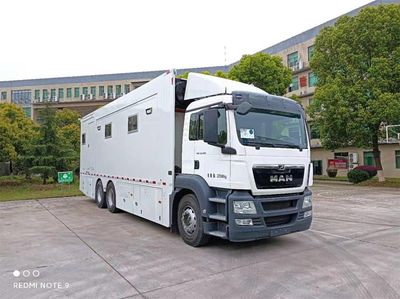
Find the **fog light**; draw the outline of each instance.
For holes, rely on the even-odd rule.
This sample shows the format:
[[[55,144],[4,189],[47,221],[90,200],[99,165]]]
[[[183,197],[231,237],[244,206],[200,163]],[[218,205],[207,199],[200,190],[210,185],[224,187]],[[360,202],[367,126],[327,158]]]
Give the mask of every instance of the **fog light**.
[[[236,224],[242,226],[249,226],[253,225],[252,219],[235,219]]]
[[[257,214],[256,209],[253,201],[234,201],[233,204],[234,209],[234,213],[239,214]]]
[[[306,211],[304,214],[304,218],[306,218],[312,216],[312,210],[308,210],[310,211]]]
[[[302,208],[304,209],[312,206],[312,195],[308,195],[304,197],[303,202]]]

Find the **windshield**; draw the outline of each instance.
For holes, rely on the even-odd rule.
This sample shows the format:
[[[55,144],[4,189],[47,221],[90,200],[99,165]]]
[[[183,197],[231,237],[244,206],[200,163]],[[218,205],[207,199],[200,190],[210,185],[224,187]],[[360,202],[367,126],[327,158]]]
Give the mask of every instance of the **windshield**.
[[[253,109],[244,115],[241,115],[236,112],[235,113],[237,132],[239,140],[243,145],[254,146],[297,148],[302,149],[307,148],[307,141],[304,121],[300,114],[287,113],[283,112]]]

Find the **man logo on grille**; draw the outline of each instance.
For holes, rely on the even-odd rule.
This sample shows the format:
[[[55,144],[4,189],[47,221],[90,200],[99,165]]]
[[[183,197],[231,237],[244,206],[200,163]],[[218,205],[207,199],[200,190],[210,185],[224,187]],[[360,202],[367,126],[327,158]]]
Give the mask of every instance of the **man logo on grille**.
[[[278,165],[278,170],[284,170],[285,169],[285,165]]]
[[[293,175],[271,175],[270,177],[270,181],[271,183],[286,182],[292,182],[293,180]]]

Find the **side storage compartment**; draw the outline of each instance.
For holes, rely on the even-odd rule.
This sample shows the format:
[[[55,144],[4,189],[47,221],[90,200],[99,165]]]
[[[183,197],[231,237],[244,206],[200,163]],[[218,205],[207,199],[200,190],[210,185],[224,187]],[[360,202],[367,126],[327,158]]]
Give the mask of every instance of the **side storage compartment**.
[[[130,213],[134,213],[134,185],[131,183],[119,182],[117,183],[116,198],[116,202],[117,208],[118,208],[125,211]]]
[[[161,223],[163,218],[162,207],[162,188],[154,187],[150,186],[136,185],[134,190],[135,214],[152,221],[159,223]]]

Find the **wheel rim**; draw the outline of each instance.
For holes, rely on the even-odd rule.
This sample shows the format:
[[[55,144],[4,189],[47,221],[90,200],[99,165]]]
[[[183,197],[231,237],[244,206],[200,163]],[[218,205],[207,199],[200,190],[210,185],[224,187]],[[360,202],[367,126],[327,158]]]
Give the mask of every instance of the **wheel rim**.
[[[192,207],[186,207],[183,212],[181,218],[181,223],[184,230],[186,234],[191,235],[195,232],[197,225],[197,221],[195,212]]]
[[[96,193],[96,199],[98,203],[99,201],[99,204],[102,200],[102,196],[101,191],[102,193],[102,187],[99,185],[98,185]]]
[[[109,207],[112,207],[113,206],[114,192],[114,191],[111,187],[107,193],[107,202]]]

